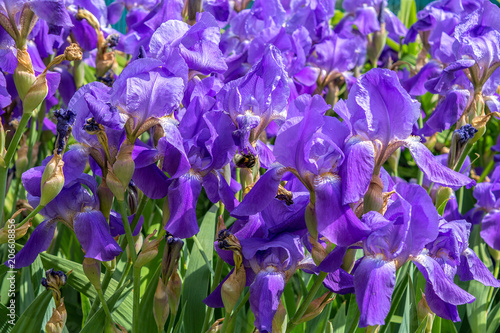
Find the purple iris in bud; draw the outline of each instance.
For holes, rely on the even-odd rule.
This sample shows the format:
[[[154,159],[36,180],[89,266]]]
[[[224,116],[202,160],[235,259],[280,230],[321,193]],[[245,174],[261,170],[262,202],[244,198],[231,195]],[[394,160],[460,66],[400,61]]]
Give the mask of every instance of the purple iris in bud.
[[[345,151],[346,160],[340,173],[345,180],[342,184],[343,188],[343,204],[356,202],[366,193],[373,175],[377,175],[384,162],[399,148],[403,146],[408,148],[418,166],[429,180],[439,185],[451,187],[455,189],[465,185],[471,187],[476,183],[465,175],[455,172],[439,163],[428,149],[420,142],[420,138],[411,136],[412,130],[419,117],[420,107],[419,103],[411,98],[401,85],[396,75],[393,71],[382,69],[372,69],[361,77],[351,89],[346,102],[341,101],[335,105],[334,110],[345,120],[351,131],[351,136],[347,142]]]
[[[342,189],[344,180],[340,176],[339,172],[345,160],[344,150],[344,143],[349,133],[349,129],[336,118],[322,115],[329,108],[323,98],[317,95],[313,97],[302,95],[295,100],[296,115],[288,119],[282,126],[277,136],[273,152],[278,163],[273,164],[267,171],[256,183],[240,204],[232,213],[233,216],[249,216],[261,211],[272,202],[277,195],[280,182],[285,173],[290,172],[299,179],[311,194],[310,201],[315,210],[317,222],[317,231],[330,241],[338,245],[349,245],[361,239],[365,234],[366,230],[349,206],[342,203],[343,194]]]
[[[47,219],[36,227],[25,245],[16,255],[15,263],[17,268],[29,266],[41,252],[47,250],[53,238],[57,223],[60,221],[73,230],[85,253],[85,257],[93,258],[102,261],[109,261],[123,251],[110,234],[110,229],[105,217],[98,209],[99,205],[97,197],[97,185],[94,179],[83,172],[88,158],[87,149],[79,145],[72,145],[68,151],[63,155],[64,164],[63,169],[65,184],[60,193],[39,212]],[[43,171],[51,156],[43,161],[41,166],[30,169],[22,175],[23,184],[28,193],[28,201],[34,208],[38,205],[41,195],[41,183]]]
[[[476,206],[471,211],[467,213],[467,217],[472,223],[476,224],[481,223],[481,236],[488,245],[494,249],[500,251],[500,169],[498,166],[493,173],[490,182],[484,182],[476,185],[473,193],[474,197],[477,201]]]
[[[438,302],[454,306],[474,301],[474,297],[461,289],[453,283],[454,271],[448,276],[449,270],[440,263],[441,259],[446,259],[453,268],[463,264],[461,255],[473,257],[467,243],[468,234],[456,235],[447,234],[446,227],[440,227],[440,217],[433,205],[431,199],[423,188],[415,184],[398,183],[395,188],[396,193],[391,196],[383,215],[375,211],[371,211],[363,215],[362,220],[372,231],[363,242],[364,256],[354,269],[354,288],[358,305],[361,313],[360,320],[360,327],[382,325],[390,309],[392,295],[396,279],[396,270],[411,259],[424,276],[427,282],[426,287],[426,295],[429,306],[441,316],[447,318]],[[461,241],[457,257],[447,256],[447,246],[443,239],[449,239],[451,244],[456,244]],[[469,264],[464,264],[464,272],[485,272],[477,266],[479,262],[474,261]]]
[[[260,61],[253,66],[244,77],[227,83],[217,95],[220,109],[229,114],[237,128],[233,133],[233,139],[240,152],[257,154],[256,145],[259,137],[272,120],[283,121],[286,117],[287,104],[290,93],[288,82],[288,76],[284,66],[280,51],[275,47],[271,45],[266,48]]]

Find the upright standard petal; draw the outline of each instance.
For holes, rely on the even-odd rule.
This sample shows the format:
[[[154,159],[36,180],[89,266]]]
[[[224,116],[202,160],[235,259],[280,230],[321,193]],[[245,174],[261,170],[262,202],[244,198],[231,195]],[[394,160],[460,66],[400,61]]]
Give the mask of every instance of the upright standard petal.
[[[368,189],[375,166],[375,149],[374,144],[370,141],[360,141],[360,137],[353,137],[348,141],[346,151],[346,161],[342,164],[340,174],[343,180],[342,185],[343,197],[342,195],[342,204],[356,203],[361,198],[362,198]]]

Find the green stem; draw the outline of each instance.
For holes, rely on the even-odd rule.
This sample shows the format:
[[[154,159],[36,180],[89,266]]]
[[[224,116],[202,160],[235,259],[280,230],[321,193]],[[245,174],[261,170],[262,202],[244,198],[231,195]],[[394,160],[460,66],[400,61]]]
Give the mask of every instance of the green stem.
[[[175,316],[171,316],[169,319],[169,322],[168,327],[166,332],[168,333],[172,333],[174,321],[175,321]],[[162,330],[161,332],[163,332]]]
[[[492,158],[488,164],[483,171],[478,181],[478,183],[479,183],[483,182],[488,175],[494,167],[495,166],[495,162],[493,158]]]
[[[11,210],[9,217],[13,216],[16,211],[16,205],[17,199],[19,195],[20,184],[21,182],[21,178],[17,178],[14,192],[14,196]]]
[[[139,267],[134,267],[133,270],[133,316],[132,329],[132,333],[138,333],[140,332],[139,325],[139,317],[140,313],[139,309],[140,301],[140,282],[141,268]]]
[[[139,203],[139,205],[132,221],[130,224],[130,226],[131,230],[135,230],[135,229],[140,218],[148,202],[149,198],[145,195],[143,194]]]
[[[306,297],[295,314],[289,322],[287,326],[287,333],[291,332],[298,324],[297,322],[301,319],[310,304],[316,296],[317,293],[321,286],[323,281],[328,274],[324,272],[320,272],[311,288]]]
[[[100,295],[97,299],[96,297],[93,302],[90,310],[87,316],[85,323],[87,323],[92,316],[94,315],[97,310],[99,306],[99,305],[102,301]],[[109,271],[111,270],[106,270],[102,285],[101,293],[106,290],[107,286],[108,286],[112,276],[113,272]],[[99,292],[98,290],[98,294],[99,296]],[[118,288],[115,289],[118,290]]]
[[[102,289],[98,289],[97,292],[98,295],[104,311],[106,315],[106,316],[112,325],[114,324],[114,322],[111,316],[111,314],[108,307],[104,297]]]
[[[28,216],[17,225],[18,228],[27,222],[37,214],[39,214],[37,213],[45,207],[43,206],[38,205]]]
[[[117,200],[120,208],[120,212],[126,236],[127,244],[128,242],[129,251],[132,261],[132,263],[135,263],[137,256],[135,249],[135,243],[133,239],[132,233],[128,219],[127,214],[125,203],[124,201],[119,201]]]
[[[115,270],[107,269],[106,270],[105,275],[102,283],[102,287],[103,293],[105,293],[108,286],[111,280],[112,276],[113,275]]]
[[[120,279],[116,289],[117,290],[122,286],[127,277],[131,267],[131,263],[128,261],[127,260],[125,268]]]
[[[247,292],[242,300],[238,305],[233,311],[229,319],[228,325],[232,324],[233,319],[235,319],[242,307],[245,306],[246,302],[248,301],[250,296],[249,292]],[[235,326],[236,325],[232,325],[230,326],[229,326],[229,330],[228,333],[233,333]]]
[[[20,121],[17,129],[10,143],[4,158],[5,167],[0,168],[0,220],[2,221],[1,225],[3,225],[4,217],[3,219],[4,211],[4,207],[6,195],[7,175],[10,163],[15,153],[20,140],[23,133],[31,116],[31,113],[23,113],[22,117]]]

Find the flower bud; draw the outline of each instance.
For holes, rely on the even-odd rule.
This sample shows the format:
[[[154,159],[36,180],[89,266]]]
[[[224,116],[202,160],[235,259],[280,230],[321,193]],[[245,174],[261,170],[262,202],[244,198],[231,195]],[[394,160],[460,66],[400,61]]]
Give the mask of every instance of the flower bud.
[[[376,211],[378,212],[382,210],[383,206],[383,184],[381,179],[378,174],[373,174],[368,190],[364,197],[363,205],[364,213],[371,211]]]
[[[227,314],[231,314],[233,309],[237,302],[240,296],[244,289],[246,281],[246,273],[244,268],[241,264],[239,267],[236,267],[227,280],[222,284],[221,291],[221,295],[225,310]]]
[[[36,78],[33,68],[30,56],[26,48],[24,49],[17,49],[17,59],[18,63],[13,76],[15,85],[18,92],[20,98],[24,101],[24,98],[32,85]]]
[[[333,301],[333,298],[326,299],[329,294],[330,293],[325,293],[325,294],[314,300],[310,303],[303,316],[299,319],[297,323],[302,323],[311,320],[317,316],[323,311],[324,307],[332,301]]]
[[[437,192],[436,196],[435,207],[438,208],[444,203],[447,202],[451,195],[452,195],[453,191],[451,188],[447,187],[440,187]]]
[[[309,202],[306,208],[305,213],[305,218],[306,226],[308,230],[309,233],[314,240],[317,240],[318,236],[317,225],[318,224],[314,205],[313,203]]]
[[[17,152],[17,157],[15,161],[16,174],[16,178],[20,179],[24,170],[26,170],[28,163],[28,145],[26,144],[26,140],[23,140]]]
[[[67,312],[65,308],[64,301],[64,299],[62,299],[57,307],[53,309],[52,315],[50,319],[47,323],[45,327],[45,332],[48,333],[62,333],[67,319]]]
[[[158,238],[150,242],[150,238],[156,233],[156,229],[154,232],[147,236],[142,246],[141,251],[139,254],[135,263],[135,267],[141,267],[147,264],[148,263],[157,256],[159,251],[158,248],[159,244],[161,240],[162,239]]]
[[[111,191],[108,187],[105,179],[104,179],[99,186],[97,190],[97,194],[99,199],[100,209],[100,210],[103,214],[108,221],[112,207],[114,197],[112,192]]]
[[[163,331],[164,326],[167,320],[169,313],[169,305],[167,291],[167,286],[165,286],[159,277],[157,288],[154,295],[153,306],[153,312],[156,323],[159,331]]]
[[[124,201],[125,197],[126,185],[125,188],[119,178],[115,175],[112,169],[108,169],[108,172],[106,176],[106,183],[108,187],[118,201]]]
[[[343,261],[341,266],[345,271],[349,273],[352,269],[354,266],[356,259],[356,255],[357,249],[348,249],[345,255],[344,256]]]
[[[327,255],[327,252],[325,248],[316,239],[311,236],[309,236],[309,240],[312,246],[311,253],[313,259],[316,265],[319,265],[324,259]]]
[[[452,135],[451,145],[450,150],[448,154],[447,165],[449,169],[455,169],[467,145],[471,139],[473,139],[478,130],[471,125],[470,124],[466,124],[459,129],[455,130]]]
[[[29,89],[26,94],[23,100],[23,113],[29,113],[36,109],[45,99],[48,93],[48,86],[46,78],[46,72],[43,72],[38,76]]]
[[[273,328],[272,332],[285,332],[287,323],[286,318],[286,309],[285,309],[282,301],[280,300],[277,311],[276,312],[273,318],[272,324]]]
[[[45,278],[41,278],[41,283],[47,290],[51,290],[53,294],[54,299],[57,306],[61,300],[61,295],[60,288],[66,284],[67,280],[67,275],[60,271],[55,271],[52,269],[45,271]],[[68,275],[72,272],[70,271]]]
[[[144,239],[141,232],[139,235],[134,237],[133,236],[134,242],[134,247],[137,254],[141,249],[143,244]],[[128,245],[126,249],[127,253],[127,257],[130,261],[131,260],[131,256],[129,252],[129,247]]]
[[[180,238],[173,237],[172,235],[168,234],[166,237],[166,242],[162,259],[162,279],[164,284],[166,284],[171,275],[176,271],[178,263],[180,256],[180,252],[184,243]]]
[[[95,288],[96,290],[100,290],[101,288],[100,273],[101,275],[101,262],[95,259],[91,258],[84,258],[83,263],[83,268],[84,272],[88,279]]]
[[[127,141],[121,147],[119,151],[115,162],[113,165],[113,171],[117,178],[120,180],[123,187],[127,188],[131,180],[135,170],[135,164],[132,158],[132,153],[134,146]]]
[[[174,270],[167,284],[167,288],[168,302],[171,314],[174,319],[177,313],[181,295],[182,286],[182,282],[176,270]]]
[[[430,308],[426,300],[425,294],[422,293],[422,297],[420,301],[418,302],[417,307],[417,316],[420,322],[426,321],[429,316],[429,320],[427,322],[425,332],[431,332],[432,328],[433,320],[435,316],[435,315]]]
[[[53,200],[61,191],[64,185],[65,180],[63,172],[64,161],[63,161],[61,156],[56,154],[52,158],[45,167],[42,177],[41,186],[41,195],[39,205],[43,207]]]

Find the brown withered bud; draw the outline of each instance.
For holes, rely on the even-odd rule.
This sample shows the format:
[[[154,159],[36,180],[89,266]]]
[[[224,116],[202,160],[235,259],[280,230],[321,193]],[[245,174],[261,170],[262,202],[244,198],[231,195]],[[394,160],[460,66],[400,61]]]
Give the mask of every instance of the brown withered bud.
[[[134,265],[137,267],[141,267],[147,264],[157,256],[159,251],[158,247],[161,240],[159,237],[151,241],[150,242],[150,238],[156,233],[156,229],[154,232],[147,236],[143,243],[141,250]]]
[[[292,192],[287,190],[280,184],[278,188],[277,194],[275,198],[279,200],[284,201],[287,206],[289,206],[293,204],[294,203],[293,198],[293,194]]]
[[[226,250],[237,251],[241,251],[241,246],[238,239],[228,230],[224,229],[220,231],[219,232],[217,236],[216,241],[218,241],[218,247],[221,249]]]
[[[71,44],[71,45],[66,48],[64,52],[65,60],[70,61],[81,60],[83,55],[83,53],[81,49],[78,44],[74,43]]]
[[[417,306],[417,316],[420,323],[424,322],[422,321],[427,321],[426,325],[426,329],[425,332],[429,332],[432,330],[432,326],[435,315],[430,308],[426,300],[425,294],[423,293],[422,292],[422,297],[418,303]]]
[[[64,303],[64,299],[62,298],[56,308],[53,309],[52,315],[50,319],[47,323],[45,327],[45,332],[48,333],[62,333],[67,319],[67,312]]]
[[[168,233],[166,237],[166,242],[162,259],[162,279],[164,284],[167,284],[168,280],[177,269],[178,261],[180,257],[180,252],[184,244],[184,242],[179,238],[174,237]]]
[[[174,270],[167,284],[167,291],[169,308],[173,318],[175,318],[178,310],[181,294],[182,286],[182,282],[176,270]]]
[[[327,293],[312,301],[309,305],[303,316],[299,319],[298,323],[302,323],[311,320],[320,314],[323,310],[325,306],[331,302],[335,298],[327,298],[329,295],[328,291]]]
[[[225,310],[227,314],[231,314],[233,309],[237,302],[244,289],[246,280],[246,274],[245,269],[240,263],[239,268],[237,265],[234,270],[231,274],[221,286],[221,296],[224,306]],[[243,260],[240,258],[240,262]]]
[[[316,265],[319,265],[324,259],[327,255],[328,254],[326,250],[314,237],[310,236],[309,235],[309,240],[312,246],[311,253],[313,259]]]
[[[41,284],[48,290],[52,291],[54,299],[57,306],[61,300],[61,293],[60,289],[66,284],[67,280],[67,275],[60,271],[55,271],[52,269],[45,271],[45,277],[41,279]],[[72,272],[70,271],[68,275]]]
[[[167,291],[167,286],[163,283],[160,277],[158,283],[154,296],[153,303],[153,313],[156,324],[159,332],[162,331],[167,320],[169,315],[169,307]]]
[[[239,154],[238,153],[234,155],[233,161],[236,167],[241,168],[251,168],[255,166],[256,162],[256,157],[252,153],[246,154],[245,153]]]
[[[14,240],[20,239],[21,238],[25,235],[32,224],[31,221],[20,226],[16,226],[15,224],[11,223],[6,223],[2,229],[0,229],[0,245],[8,242],[9,238],[13,237],[12,236],[12,232],[9,230],[15,228],[14,234]],[[22,208],[24,209],[19,209],[11,218],[11,219],[15,219],[19,214],[23,212],[27,208]]]

